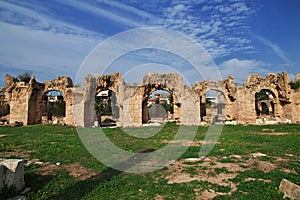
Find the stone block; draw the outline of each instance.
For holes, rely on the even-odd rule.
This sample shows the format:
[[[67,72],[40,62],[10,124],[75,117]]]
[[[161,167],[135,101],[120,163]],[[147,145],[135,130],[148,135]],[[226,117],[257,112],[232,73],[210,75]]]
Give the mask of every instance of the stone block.
[[[4,188],[5,178],[4,170],[4,166],[0,165],[0,191]]]
[[[0,188],[1,190],[4,186],[5,187],[9,188],[13,186],[18,190],[20,190],[25,186],[24,175],[24,160],[20,159],[6,159],[1,161],[0,162],[0,184]]]
[[[293,200],[299,200],[300,198],[300,186],[297,185],[285,179],[282,179],[281,184],[280,182],[279,190],[284,193],[284,198],[288,197],[289,198]]]

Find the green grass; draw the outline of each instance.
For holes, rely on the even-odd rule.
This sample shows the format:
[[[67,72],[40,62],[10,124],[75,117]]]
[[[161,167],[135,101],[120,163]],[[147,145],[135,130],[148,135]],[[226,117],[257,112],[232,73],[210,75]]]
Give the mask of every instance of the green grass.
[[[0,139],[0,157],[10,158],[25,158],[25,160],[39,159],[40,161],[52,164],[59,162],[65,167],[76,162],[97,174],[97,179],[92,178],[81,180],[72,176],[66,168],[55,170],[49,174],[44,175],[39,172],[40,166],[31,164],[25,168],[25,183],[33,189],[26,195],[27,199],[152,199],[160,197],[167,199],[196,199],[196,191],[212,190],[226,194],[215,197],[215,199],[281,199],[283,194],[277,191],[281,179],[285,178],[300,185],[300,125],[245,126],[224,126],[222,133],[219,138],[218,142],[208,156],[217,157],[219,163],[236,163],[246,169],[242,172],[238,172],[237,176],[229,181],[233,184],[237,184],[237,190],[229,196],[230,187],[203,181],[194,181],[183,183],[168,184],[167,176],[170,172],[166,167],[158,171],[140,174],[134,174],[117,171],[102,164],[90,154],[82,143],[74,127],[55,125],[35,125],[23,127],[0,127],[0,134],[7,136]],[[101,129],[105,132],[90,128],[82,129],[85,133],[105,134],[113,143],[121,148],[130,152],[150,152],[164,147],[175,137],[179,127],[172,123],[168,123],[162,129],[150,127],[130,129],[110,128]],[[274,163],[279,156],[288,160],[267,174],[256,168],[250,168],[244,163],[251,158],[249,154],[258,152],[268,155],[265,157],[259,157],[258,160]],[[229,168],[216,168],[216,161],[210,161],[207,166],[201,166],[203,161],[196,162],[182,162],[186,167],[183,172],[189,173],[191,177],[196,177],[199,170],[207,170],[214,168],[215,173],[211,172],[208,176],[218,177],[221,173],[225,174],[231,173]],[[190,146],[180,159],[199,157],[200,146]],[[263,129],[273,129],[277,132],[290,132],[286,135],[261,135],[252,133],[259,133]],[[2,191],[0,199],[6,199],[18,194],[14,189]],[[203,140],[208,127],[198,127],[196,140]],[[294,171],[298,174],[281,172],[280,166]],[[186,134],[192,133],[194,127],[185,127]],[[231,158],[230,155],[242,155],[241,159]],[[133,133],[143,137],[130,136],[125,133]],[[158,132],[150,138],[146,138],[154,132]],[[256,178],[256,180],[246,181],[247,178]],[[290,154],[295,156],[286,156]],[[271,180],[267,182],[263,180]]]

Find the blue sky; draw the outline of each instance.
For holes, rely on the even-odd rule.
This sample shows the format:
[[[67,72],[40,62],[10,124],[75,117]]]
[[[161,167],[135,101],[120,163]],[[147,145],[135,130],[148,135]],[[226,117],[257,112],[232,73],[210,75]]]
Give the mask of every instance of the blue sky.
[[[35,74],[38,81],[50,80],[62,75],[67,75],[74,79],[80,67],[87,56],[98,44],[115,35],[128,30],[145,27],[159,27],[177,31],[190,37],[195,40],[206,50],[224,78],[232,74],[238,82],[243,82],[249,73],[258,73],[264,75],[270,72],[276,73],[287,70],[291,79],[299,72],[300,60],[300,0],[204,0],[174,1],[154,0],[148,1],[128,0],[124,1],[98,0],[77,1],[73,0],[26,1],[12,0],[9,1],[0,1],[0,87],[5,85],[5,73],[17,75],[25,71],[31,71]],[[128,82],[139,82],[143,73],[150,72],[172,72],[186,73],[189,64],[177,56],[171,55],[166,56],[167,52],[153,51],[147,49],[129,53],[114,62],[111,71],[120,71],[125,75]],[[140,66],[135,72],[125,74],[129,69]],[[199,79],[195,76],[190,80],[194,81]],[[193,77],[193,71],[189,75]]]

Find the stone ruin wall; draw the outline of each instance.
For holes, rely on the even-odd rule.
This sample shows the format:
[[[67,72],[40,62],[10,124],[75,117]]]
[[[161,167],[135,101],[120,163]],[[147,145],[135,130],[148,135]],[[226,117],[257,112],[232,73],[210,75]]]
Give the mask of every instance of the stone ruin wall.
[[[73,111],[71,102],[73,93],[72,94],[73,85],[72,80],[68,77],[59,77],[52,81],[47,81],[43,83],[36,82],[34,75],[28,83],[16,81],[15,77],[6,74],[6,89],[5,93],[6,95],[6,99],[10,106],[10,116],[9,123],[12,124],[16,122],[19,122],[25,125],[32,124],[40,124],[44,121],[42,119],[43,107],[45,103],[46,93],[52,90],[58,90],[64,92],[64,100],[66,104],[66,111],[65,124],[75,124],[71,118]]]
[[[292,90],[289,84],[290,80],[286,72],[276,74],[268,74],[265,78],[256,74],[249,75],[242,86],[236,86],[234,78],[230,76],[226,80],[222,80],[215,82],[208,80],[200,82],[196,82],[194,86],[184,86],[182,78],[179,74],[172,73],[166,74],[148,74],[144,76],[140,85],[132,85],[125,83],[122,77],[119,73],[115,73],[108,75],[88,75],[84,81],[84,87],[74,87],[72,81],[69,77],[62,76],[54,80],[41,83],[37,82],[33,76],[28,83],[14,81],[16,79],[8,74],[6,77],[6,99],[10,106],[10,124],[16,122],[21,122],[25,125],[42,123],[42,109],[45,102],[45,95],[48,91],[57,90],[64,92],[64,100],[66,104],[66,114],[63,123],[68,125],[85,126],[93,126],[95,121],[97,120],[95,108],[95,97],[98,92],[105,90],[110,90],[115,93],[117,101],[117,109],[116,125],[120,127],[125,127],[140,126],[148,120],[148,114],[146,101],[151,93],[156,90],[166,90],[171,94],[174,100],[174,111],[173,118],[177,120],[183,125],[200,125],[204,123],[201,114],[200,116],[202,106],[206,103],[206,92],[210,90],[215,90],[224,94],[225,98],[225,117],[227,121],[236,121],[237,124],[257,124],[257,116],[255,106],[255,93],[262,89],[268,89],[275,95],[274,104],[275,110],[274,117],[278,119],[285,119],[292,123],[300,123],[300,90]]]

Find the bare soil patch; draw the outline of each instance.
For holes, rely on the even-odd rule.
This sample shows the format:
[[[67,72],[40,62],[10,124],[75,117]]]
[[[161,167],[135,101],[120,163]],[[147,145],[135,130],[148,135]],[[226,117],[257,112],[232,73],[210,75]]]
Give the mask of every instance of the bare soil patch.
[[[205,181],[222,186],[226,186],[232,189],[229,194],[237,190],[238,184],[231,182],[231,179],[235,178],[238,174],[240,172],[257,168],[257,169],[261,170],[266,173],[278,168],[286,173],[293,173],[298,174],[293,170],[289,169],[282,166],[282,162],[286,160],[283,158],[279,158],[272,162],[268,161],[264,161],[259,158],[262,156],[268,156],[260,153],[257,153],[253,155],[252,154],[248,155],[245,160],[245,156],[237,155],[232,155],[228,157],[205,157],[199,163],[199,159],[195,159],[194,163],[191,161],[194,159],[186,159],[178,160],[168,167],[168,171],[164,178],[168,179],[168,184],[180,183],[187,182],[195,181],[196,180],[201,181]],[[199,199],[213,199],[214,197],[223,194],[210,189],[200,192],[195,190],[195,193]],[[271,180],[257,179],[249,177],[245,181],[257,180],[261,180],[265,182],[271,182]],[[226,159],[231,158],[231,162],[223,162],[222,160]],[[192,167],[192,171],[188,170]]]
[[[53,164],[47,162],[42,164],[42,167],[38,168],[37,171],[39,173],[42,175],[53,175],[54,171],[59,170],[66,170],[70,173],[69,174],[76,178],[80,180],[85,180],[90,178],[96,175],[97,173],[90,169],[84,167],[78,163],[66,164],[59,165]]]
[[[16,158],[20,158],[24,159],[25,157],[25,159],[30,157],[30,153],[35,152],[35,150],[28,151],[24,151],[16,149],[16,150],[9,152],[1,152],[0,157],[4,158],[8,158],[12,157]]]
[[[248,132],[249,134],[264,135],[276,135],[277,136],[291,134],[288,132],[277,132],[267,131],[264,131],[260,132]]]
[[[219,144],[221,143],[217,141],[207,140],[197,140],[193,141],[185,140],[178,140],[174,141],[170,140],[163,140],[159,142],[163,143],[167,143],[166,144],[170,143],[177,144],[181,146],[199,146],[207,144]]]

